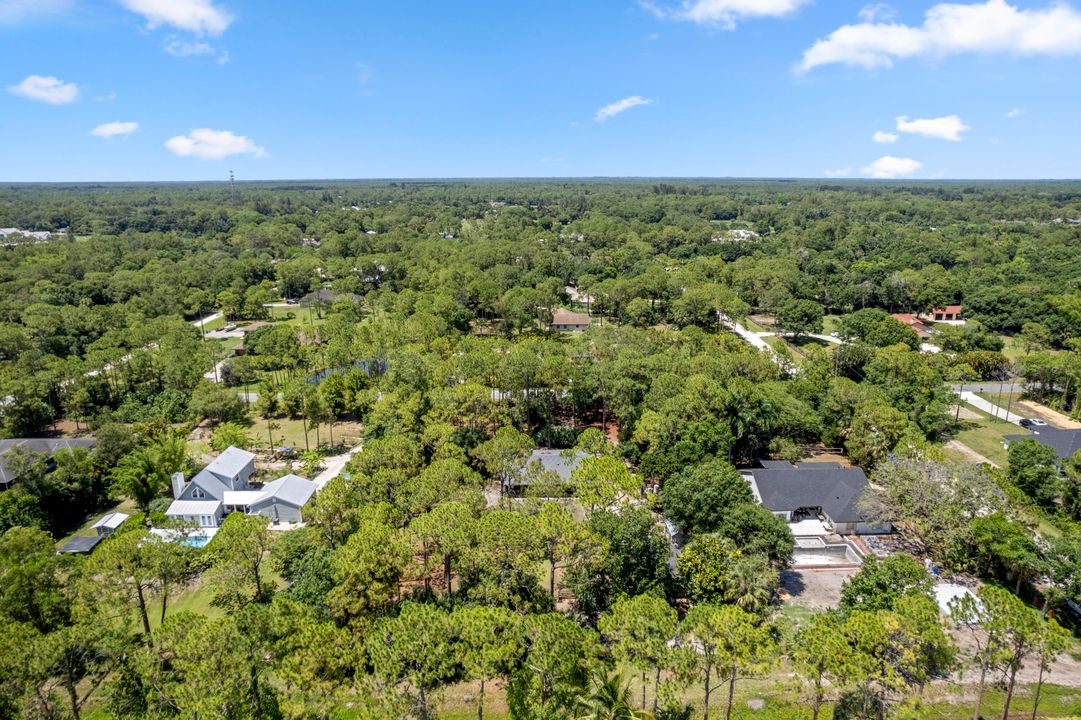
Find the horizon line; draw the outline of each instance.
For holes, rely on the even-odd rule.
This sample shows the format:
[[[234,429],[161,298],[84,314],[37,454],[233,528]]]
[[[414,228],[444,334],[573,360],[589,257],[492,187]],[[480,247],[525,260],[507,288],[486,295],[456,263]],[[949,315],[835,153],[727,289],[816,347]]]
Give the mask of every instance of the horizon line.
[[[742,181],[805,182],[825,182],[841,184],[961,183],[1028,183],[1081,182],[1081,177],[1012,178],[1008,177],[990,178],[885,178],[851,177],[838,178],[811,176],[715,176],[631,175],[528,176],[508,175],[479,176],[397,176],[375,177],[316,177],[235,179],[237,185],[260,183],[373,182],[471,182],[484,181],[493,182],[624,181],[737,182]],[[230,185],[231,179],[207,178],[203,179],[133,179],[109,180],[0,180],[0,186],[53,185],[213,184]]]

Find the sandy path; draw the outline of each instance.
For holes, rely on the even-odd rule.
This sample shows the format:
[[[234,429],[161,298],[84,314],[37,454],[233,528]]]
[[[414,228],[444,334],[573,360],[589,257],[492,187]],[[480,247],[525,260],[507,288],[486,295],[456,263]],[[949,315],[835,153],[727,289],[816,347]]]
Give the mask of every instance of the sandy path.
[[[973,449],[957,440],[951,440],[944,444],[944,447],[958,452],[964,455],[973,462],[979,464],[985,463],[997,468],[998,465]]]

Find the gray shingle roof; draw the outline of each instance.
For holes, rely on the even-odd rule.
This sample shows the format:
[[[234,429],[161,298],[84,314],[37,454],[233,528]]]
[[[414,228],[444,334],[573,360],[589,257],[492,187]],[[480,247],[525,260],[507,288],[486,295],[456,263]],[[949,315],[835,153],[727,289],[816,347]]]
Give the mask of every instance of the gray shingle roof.
[[[68,450],[81,447],[89,450],[93,448],[95,443],[94,438],[19,438],[0,440],[0,482],[9,483],[16,479],[11,473],[6,453],[18,447],[34,452],[51,456],[62,450]]]
[[[263,497],[251,503],[252,508],[274,499],[299,508],[304,506],[316,491],[315,483],[294,474],[290,474],[266,484],[263,488]]]
[[[1031,438],[1042,444],[1054,449],[1061,461],[1071,457],[1081,449],[1081,429],[1063,429],[1048,427],[1042,427],[1037,431],[1031,434],[1006,436],[1005,440],[1009,443]]]
[[[762,463],[765,467],[751,471],[764,506],[773,512],[793,511],[803,508],[818,508],[834,522],[862,522],[870,519],[858,506],[858,501],[869,485],[862,468],[845,468],[834,462],[806,463],[794,466],[786,462],[769,461]]]

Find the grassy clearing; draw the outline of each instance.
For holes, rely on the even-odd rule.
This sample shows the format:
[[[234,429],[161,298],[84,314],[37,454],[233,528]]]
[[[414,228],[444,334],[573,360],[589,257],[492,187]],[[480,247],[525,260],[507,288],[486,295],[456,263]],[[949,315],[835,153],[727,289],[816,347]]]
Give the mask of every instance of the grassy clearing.
[[[96,535],[96,530],[92,529],[92,525],[105,515],[112,512],[123,512],[129,515],[133,515],[139,512],[137,507],[134,502],[128,499],[124,499],[111,507],[105,509],[100,512],[92,513],[81,526],[62,538],[57,543],[57,548],[61,547],[74,537],[91,537]]]
[[[744,321],[742,324],[750,330],[754,332],[773,332],[773,327],[768,327],[748,317]]]
[[[1025,356],[1026,352],[1022,345],[1019,338],[1015,336],[1002,335],[1000,337],[1005,344],[1001,352],[1006,358],[1012,362],[1017,360]]]
[[[956,433],[955,438],[962,443],[966,445],[995,463],[1003,467],[1007,464],[1008,458],[1007,452],[1003,445],[1003,440],[1006,435],[1018,434],[1024,432],[1021,428],[1011,423],[996,419],[969,405],[965,405],[966,409],[971,410],[979,415],[980,419],[961,422],[963,429]]]
[[[275,446],[279,447],[285,445],[291,446],[302,452],[306,446],[305,441],[304,423],[303,419],[274,418],[270,421],[279,426],[272,431]],[[335,446],[343,444],[350,446],[356,445],[361,435],[362,424],[352,421],[334,423],[333,436]],[[248,435],[254,439],[257,445],[267,446],[270,439],[266,417],[255,416],[252,424],[248,429]],[[323,425],[318,428],[318,438],[322,445],[330,445],[330,425]],[[307,447],[315,449],[317,438],[316,428],[309,426]]]
[[[273,322],[283,322],[290,325],[299,326],[318,326],[322,324],[326,321],[326,316],[321,317],[317,308],[309,308],[298,306],[280,307],[271,307],[267,309],[270,311],[270,320]]]
[[[202,332],[208,332],[222,328],[227,324],[223,317],[220,317],[205,323],[202,327]],[[193,322],[193,323],[198,331],[201,327]]]
[[[811,716],[811,707],[788,668],[781,668],[764,677],[739,680],[735,688],[732,717],[739,720],[805,720]],[[969,720],[973,715],[972,694],[965,689],[939,684],[926,689],[914,716],[943,720]],[[1075,718],[1081,715],[1081,690],[1046,683],[1042,688],[1038,717],[1045,720]],[[443,719],[466,720],[476,717],[475,701],[477,687],[470,682],[447,687],[440,695],[438,716]],[[486,690],[485,718],[502,719],[508,717],[502,688],[493,683]],[[1011,717],[1031,717],[1035,685],[1017,687],[1011,709]],[[1001,689],[987,688],[981,708],[983,718],[1001,716],[1005,693]],[[684,690],[680,695],[695,708],[694,718],[701,718],[703,689],[697,684]],[[641,705],[642,687],[640,675],[625,669],[623,675],[629,683],[635,706]],[[711,695],[711,713],[723,717],[726,698],[726,687],[722,685]],[[828,704],[820,712],[820,720],[829,720],[834,716]],[[647,679],[646,706],[652,706],[652,685]],[[752,701],[762,701],[762,709],[755,709],[748,705]]]
[[[829,335],[835,332],[840,333],[841,321],[843,316],[839,315],[828,315],[823,317],[823,334]]]

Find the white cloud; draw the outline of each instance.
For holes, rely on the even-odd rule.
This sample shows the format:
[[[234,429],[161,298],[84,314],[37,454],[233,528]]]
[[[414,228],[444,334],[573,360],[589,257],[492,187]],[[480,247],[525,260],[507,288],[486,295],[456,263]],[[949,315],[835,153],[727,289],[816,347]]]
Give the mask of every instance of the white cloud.
[[[838,63],[868,68],[892,66],[894,60],[923,56],[942,57],[965,53],[1006,53],[1018,56],[1081,54],[1081,14],[1065,3],[1055,2],[1045,9],[1020,9],[1004,0],[987,0],[981,3],[939,3],[926,11],[923,26],[911,26],[898,23],[876,21],[842,26],[804,52],[798,71],[805,72],[822,65]]]
[[[861,168],[861,173],[877,179],[890,179],[910,175],[920,169],[924,165],[919,161],[909,158],[900,158],[892,156],[884,156],[872,162],[869,166]]]
[[[169,54],[179,58],[183,58],[203,56],[214,56],[218,64],[223,64],[229,61],[229,55],[227,51],[219,49],[204,41],[189,41],[169,35],[164,45],[164,50]]]
[[[148,27],[152,29],[165,25],[200,35],[219,36],[233,23],[233,17],[223,9],[215,5],[209,0],[119,0],[122,5],[131,11],[144,17],[147,21]]]
[[[230,131],[218,131],[205,128],[192,130],[188,135],[175,136],[166,141],[165,147],[177,155],[183,157],[193,157],[206,160],[219,160],[233,155],[250,154],[257,158],[269,157],[266,150],[247,137],[237,135]]]
[[[29,99],[56,105],[68,104],[77,101],[80,96],[80,89],[76,84],[63,82],[55,77],[49,76],[31,75],[18,84],[7,88],[9,92]]]
[[[877,3],[864,6],[858,13],[859,18],[866,23],[885,22],[892,20],[897,17],[897,9],[886,3]]]
[[[70,10],[73,3],[72,0],[0,0],[0,25],[14,25],[44,17],[60,15]]]
[[[643,98],[636,95],[609,104],[599,109],[595,117],[595,122],[601,123],[609,119],[634,107],[653,104],[655,100]]]
[[[1025,115],[1026,111],[1019,107],[1015,107],[1007,113],[1007,117],[1013,119]]]
[[[823,174],[827,177],[836,178],[849,177],[852,173],[852,168],[850,167],[831,170],[825,170]]]
[[[116,121],[103,124],[96,127],[90,131],[90,135],[105,138],[109,138],[126,135],[136,132],[139,128],[139,122],[128,122]]]
[[[683,0],[682,5],[677,8],[657,5],[648,0],[642,0],[641,5],[660,18],[694,22],[699,25],[718,26],[733,30],[739,21],[761,17],[783,17],[794,12],[810,0]]]
[[[876,131],[872,138],[874,142],[882,144],[894,144],[900,137],[895,133],[891,133],[880,131]]]
[[[899,132],[922,135],[926,137],[942,139],[957,142],[963,140],[961,133],[970,129],[957,114],[943,117],[930,119],[920,119],[910,120],[905,116],[898,117],[896,127]]]

